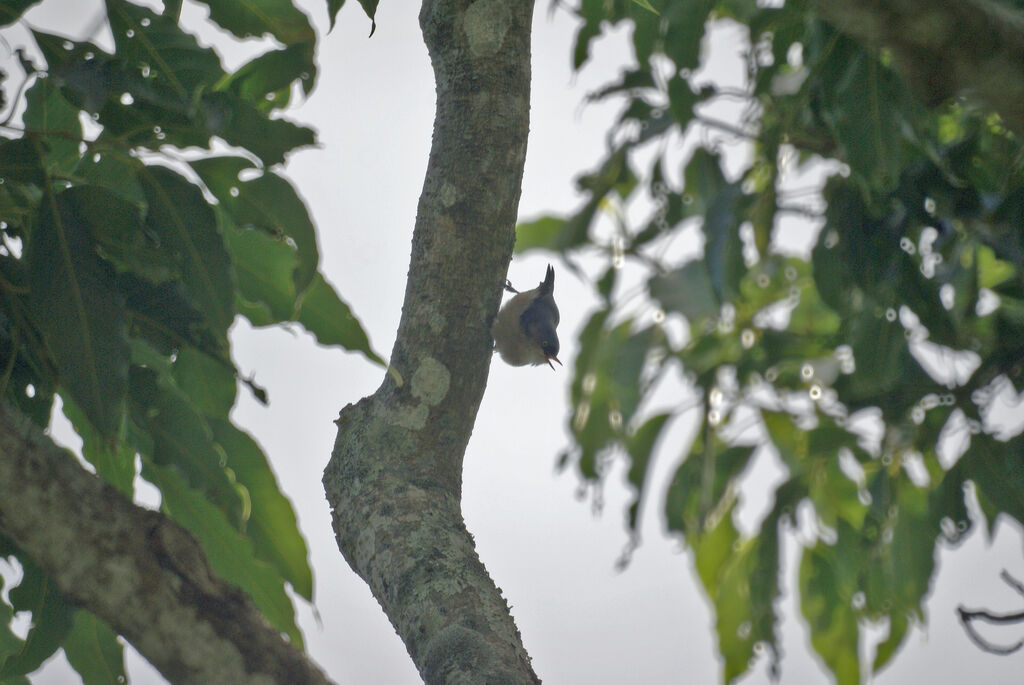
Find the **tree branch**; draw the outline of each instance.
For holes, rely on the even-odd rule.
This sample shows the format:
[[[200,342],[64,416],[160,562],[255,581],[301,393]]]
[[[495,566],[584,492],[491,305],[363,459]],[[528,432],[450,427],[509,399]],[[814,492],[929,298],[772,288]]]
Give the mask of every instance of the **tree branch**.
[[[1009,655],[1024,647],[1024,640],[1019,640],[1011,645],[998,645],[981,636],[974,627],[973,622],[978,619],[990,624],[1019,624],[1024,623],[1024,612],[1019,612],[1012,614],[994,614],[984,610],[968,610],[959,606],[958,611],[959,619],[967,635],[975,645],[984,651],[999,655]]]
[[[349,564],[370,586],[427,682],[533,683],[538,682],[506,603],[477,556],[460,511],[463,458],[486,382],[493,351],[489,328],[499,303],[512,251],[528,134],[532,0],[424,0],[419,19],[435,73],[437,99],[432,146],[413,235],[411,260],[400,326],[391,358],[392,370],[375,394],[341,410],[336,446],[323,478],[339,547]]]
[[[840,30],[868,43],[890,49],[912,88],[931,106],[956,95],[972,95],[999,113],[1008,127],[1020,133],[1024,132],[1024,16],[1009,7],[989,0],[831,0],[811,0],[817,13]]]
[[[162,514],[137,507],[102,480],[83,469],[69,452],[55,445],[32,421],[0,402],[0,531],[51,576],[68,601],[88,609],[129,641],[172,683],[298,683],[325,684],[330,682],[306,656],[283,640],[267,623],[250,599],[242,592],[214,575],[193,535]]]

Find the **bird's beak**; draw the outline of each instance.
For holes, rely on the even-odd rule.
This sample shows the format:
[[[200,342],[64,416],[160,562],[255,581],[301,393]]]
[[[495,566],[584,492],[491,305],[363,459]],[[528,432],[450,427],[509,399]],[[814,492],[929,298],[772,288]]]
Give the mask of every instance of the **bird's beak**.
[[[545,355],[546,360],[550,367],[555,371],[553,364],[550,363],[553,360],[562,366],[562,362],[554,355]]]

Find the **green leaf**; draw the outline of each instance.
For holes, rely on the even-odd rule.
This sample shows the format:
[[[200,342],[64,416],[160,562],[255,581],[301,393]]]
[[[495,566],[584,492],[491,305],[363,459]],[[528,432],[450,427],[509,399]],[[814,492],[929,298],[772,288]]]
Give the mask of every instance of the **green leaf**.
[[[710,446],[705,444],[705,438],[694,440],[687,457],[673,475],[666,499],[666,513],[670,530],[679,530],[690,536],[700,533],[712,518],[719,517],[724,509],[731,508],[735,496],[734,485],[751,458],[754,448],[747,445],[728,446],[718,436],[711,434]]]
[[[221,137],[230,145],[246,148],[258,156],[265,165],[270,166],[284,162],[286,153],[300,147],[309,146],[315,144],[315,132],[311,129],[280,118],[272,119],[255,106],[228,93],[214,92],[203,96],[200,103],[209,133]]]
[[[293,276],[297,262],[295,251],[285,241],[276,239],[262,231],[230,227],[225,230],[225,236],[238,286],[239,295],[249,304],[241,308],[243,312],[256,326],[273,324],[294,319],[296,310],[296,294]]]
[[[662,20],[667,24],[665,31],[665,44],[664,49],[666,56],[674,61],[676,70],[694,70],[699,66],[701,45],[705,24],[713,4],[707,0],[692,0],[685,2],[667,2]]]
[[[630,468],[627,476],[629,483],[636,488],[637,494],[628,511],[628,527],[636,533],[639,509],[645,489],[646,476],[649,467],[654,446],[667,420],[672,417],[672,414],[659,414],[648,419],[629,439],[626,444],[627,451],[630,457]]]
[[[78,189],[72,188],[44,202],[37,226],[26,248],[26,265],[29,289],[29,309],[60,375],[60,383],[103,436],[112,436],[121,420],[127,377],[128,361],[126,313],[123,299],[117,289],[116,276],[112,268],[96,255],[96,246],[91,237],[92,227],[84,221],[78,209]]]
[[[198,188],[171,170],[160,166],[151,165],[138,175],[150,207],[146,219],[146,228],[159,238],[160,243],[173,257],[181,272],[183,288],[198,310],[204,314],[217,338],[223,340],[234,317],[234,284],[232,278],[230,261],[212,209]]]
[[[889,630],[887,638],[877,645],[875,658],[871,670],[876,673],[883,669],[891,660],[903,643],[909,627],[909,621],[907,615],[902,613],[894,613],[889,616]]]
[[[84,685],[109,685],[115,683],[126,682],[123,648],[114,632],[90,613],[81,609],[75,612],[71,630],[65,638],[62,645],[66,656],[70,664],[81,677]]]
[[[694,93],[687,80],[676,74],[670,80],[667,87],[670,109],[673,118],[680,126],[684,130],[693,117],[693,107],[699,100],[698,94]]]
[[[216,358],[189,347],[184,347],[177,353],[172,369],[175,383],[189,399],[192,407],[209,418],[227,419],[236,397],[235,371],[229,360]]]
[[[209,7],[210,19],[239,38],[262,37],[268,34],[273,36],[286,45],[315,41],[315,34],[306,15],[290,0],[198,0]]]
[[[971,435],[971,443],[967,451],[956,465],[961,469],[964,476],[973,480],[983,498],[988,501],[995,510],[1006,514],[1014,518],[1020,523],[1024,523],[1024,437],[1019,436],[1008,442],[1000,442],[985,434]]]
[[[382,366],[386,366],[386,362],[372,348],[364,330],[348,305],[338,295],[334,288],[318,273],[309,288],[300,296],[297,321],[313,334],[321,345],[338,345],[348,350],[361,352],[367,359]]]
[[[239,181],[239,173],[252,166],[245,159],[233,157],[214,157],[193,162],[192,166],[217,198],[224,210],[230,214],[234,224],[241,228],[257,228],[278,239],[288,238],[295,247],[297,261],[293,275],[296,291],[301,292],[309,286],[317,269],[319,258],[315,228],[302,199],[287,180],[269,171],[251,180]]]
[[[97,431],[81,409],[76,406],[71,398],[62,398],[62,411],[83,441],[82,456],[95,467],[97,474],[126,496],[132,498],[134,478],[136,474],[135,463],[135,450],[120,440],[111,440]]]
[[[684,315],[692,326],[707,318],[717,317],[720,312],[722,303],[716,293],[711,274],[703,261],[694,260],[687,263],[682,267],[666,274],[653,276],[647,284],[652,297],[668,312],[678,312]]]
[[[214,50],[200,46],[194,36],[182,30],[175,20],[124,0],[107,0],[107,16],[117,49],[117,57],[131,64],[148,66],[147,81],[151,86],[166,87],[183,101],[191,101],[197,93],[217,82],[224,74],[219,58]]]
[[[192,532],[201,543],[214,572],[224,579],[238,586],[250,596],[271,625],[277,630],[287,635],[292,643],[301,649],[303,645],[302,635],[295,623],[293,607],[285,591],[283,580],[271,566],[254,558],[252,544],[229,523],[221,510],[215,507],[199,492],[189,487],[178,473],[171,469],[159,466],[144,458],[142,476],[161,489],[162,499],[161,507],[176,521]]]
[[[329,19],[329,30],[333,30],[336,22],[337,15],[344,4],[346,0],[326,0]]]
[[[291,84],[298,79],[307,97],[315,85],[317,71],[313,51],[314,43],[302,43],[277,50],[272,50],[260,55],[244,65],[228,76],[219,86],[218,90],[225,90],[258,107],[282,107],[286,104]]]
[[[146,280],[125,274],[120,280],[121,289],[125,296],[132,322],[131,333],[133,337],[144,339],[155,348],[168,355],[188,345],[218,357],[224,356],[223,341],[218,339],[218,332],[204,324],[203,316],[189,300],[180,282],[175,280],[155,285]]]
[[[293,274],[296,270],[296,252],[283,240],[276,240],[262,231],[230,229],[226,232],[241,296],[245,299],[239,307],[255,326],[264,326],[293,320],[302,324],[323,345],[338,345],[348,350],[361,352],[372,361],[384,365],[383,359],[372,348],[364,330],[349,307],[318,272],[310,285],[300,296],[296,296]]]
[[[522,223],[516,226],[515,253],[520,254],[532,249],[548,249],[552,251],[559,251],[563,238],[567,221],[553,216],[546,216],[531,222]]]
[[[858,617],[851,606],[852,596],[841,587],[835,572],[844,566],[835,556],[832,548],[820,543],[803,551],[799,572],[800,603],[801,611],[809,626],[812,646],[821,657],[836,679],[837,685],[857,685],[860,681]]]
[[[18,555],[24,574],[20,584],[9,592],[10,603],[15,612],[29,611],[32,615],[32,625],[20,650],[10,655],[0,663],[0,679],[31,673],[37,669],[56,651],[71,628],[72,611],[58,591],[54,582],[40,569],[22,555]]]
[[[73,205],[77,215],[89,229],[91,237],[96,244],[96,251],[118,271],[131,273],[155,283],[164,282],[179,274],[176,259],[154,237],[145,230],[141,209],[108,189],[97,186],[82,185],[73,187],[64,193]]]
[[[273,565],[280,575],[291,584],[296,593],[312,602],[313,584],[306,543],[298,527],[296,517],[290,501],[281,492],[276,478],[260,446],[247,434],[225,420],[211,419],[214,438],[227,454],[227,466],[234,472],[237,482],[246,488],[250,496],[252,511],[245,533],[252,541],[256,557]]]
[[[646,0],[632,0],[635,4],[647,10],[656,15],[659,14],[655,8]]]
[[[77,166],[74,170],[74,176],[83,183],[100,187],[117,195],[142,210],[145,206],[146,200],[136,174],[142,167],[141,161],[125,153],[117,151],[110,151],[81,157]]]
[[[374,33],[376,26],[374,19],[376,9],[378,4],[378,0],[358,0],[365,13],[371,20],[371,28],[370,37]],[[338,12],[345,3],[345,0],[326,0],[330,22],[330,29],[333,30]]]
[[[231,473],[224,468],[226,457],[221,447],[215,443],[208,423],[190,402],[188,397],[173,385],[166,372],[150,362],[149,369],[133,365],[131,374],[130,405],[132,423],[148,436],[152,445],[136,444],[136,449],[159,467],[172,466],[188,481],[189,485],[205,493],[236,527],[242,527],[249,516],[248,493],[236,484]],[[138,364],[147,348],[140,343],[135,343]]]

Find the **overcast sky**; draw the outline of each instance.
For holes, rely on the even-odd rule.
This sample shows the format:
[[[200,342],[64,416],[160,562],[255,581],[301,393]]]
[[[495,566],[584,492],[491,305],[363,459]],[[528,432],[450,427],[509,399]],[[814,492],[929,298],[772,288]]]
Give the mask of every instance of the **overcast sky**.
[[[464,513],[482,559],[507,598],[539,677],[551,683],[714,683],[720,678],[712,619],[689,557],[678,540],[666,537],[658,506],[648,507],[643,520],[643,543],[623,573],[615,565],[627,542],[623,516],[630,499],[622,463],[608,478],[599,514],[572,472],[555,473],[555,458],[567,444],[568,391],[576,349],[575,336],[592,307],[591,289],[555,262],[564,368],[511,368],[496,358],[465,461]],[[384,0],[380,5],[375,36],[354,0],[340,13],[337,28],[320,42],[318,86],[309,100],[288,115],[319,130],[320,148],[293,154],[285,170],[307,201],[320,233],[323,272],[352,306],[381,354],[389,354],[400,315],[413,222],[430,142],[434,100],[432,76],[411,1]],[[319,624],[312,609],[299,600],[299,618],[311,656],[339,683],[403,685],[420,681],[403,645],[361,580],[349,569],[336,548],[320,480],[333,443],[338,410],[377,389],[383,372],[359,356],[320,348],[301,330],[258,330],[239,321],[232,332],[238,369],[269,390],[270,405],[264,408],[243,390],[233,417],[262,443],[294,505],[311,550]],[[551,211],[567,213],[579,203],[572,179],[600,159],[615,108],[582,106],[584,94],[610,79],[630,55],[623,33],[600,43],[591,66],[577,77],[570,72],[570,49],[575,24],[565,12],[548,13],[548,2],[539,2],[535,21],[531,131],[520,214],[525,221]],[[913,631],[892,665],[872,681],[881,684],[1020,683],[1024,656],[998,657],[983,654],[971,645],[954,618],[956,605],[1014,610],[1024,601],[997,579],[1001,568],[1024,578],[1020,527],[1001,525],[989,547],[981,524],[954,552],[942,547],[940,570],[928,608],[929,628]],[[784,570],[786,592],[781,600],[782,683],[826,683],[827,675],[812,654],[794,596],[795,568],[790,562]],[[49,0],[29,17],[36,26],[88,26],[99,10],[94,1]],[[530,288],[540,280],[549,256],[514,259],[508,274],[517,287]],[[53,685],[75,681],[62,655],[33,677],[33,682]],[[779,472],[767,462],[749,473],[744,491],[763,494]],[[133,683],[164,682],[141,658],[132,654],[128,663]],[[686,445],[670,441],[655,468],[662,478],[670,472]],[[727,55],[740,49],[737,31],[720,31],[715,51]],[[322,0],[301,2],[322,30],[328,24]],[[724,59],[708,77],[734,78],[734,64]],[[770,683],[763,662],[742,683]],[[796,559],[796,537],[787,537],[785,559]],[[186,2],[186,16],[202,16],[202,10]],[[233,66],[240,52],[222,49]]]

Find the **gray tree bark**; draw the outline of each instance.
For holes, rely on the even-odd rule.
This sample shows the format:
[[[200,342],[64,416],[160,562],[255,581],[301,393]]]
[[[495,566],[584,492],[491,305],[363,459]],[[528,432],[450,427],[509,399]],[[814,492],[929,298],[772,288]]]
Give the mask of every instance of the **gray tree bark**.
[[[189,532],[162,514],[137,507],[104,481],[83,469],[71,453],[55,445],[32,421],[0,402],[0,530],[51,577],[67,600],[90,611],[133,644],[170,682],[192,684],[229,683],[325,685],[329,682],[316,665],[271,628],[247,595],[214,575],[199,544]]]
[[[432,147],[414,229],[407,289],[389,373],[376,393],[341,411],[335,448],[323,478],[339,547],[351,567],[366,581],[400,635],[425,682],[538,683],[506,602],[479,559],[461,514],[462,461],[486,383],[493,351],[489,327],[498,307],[512,249],[528,135],[532,0],[424,0],[419,20],[435,73],[437,98]]]
[[[956,95],[967,95],[975,98],[1000,114],[1009,129],[1024,134],[1024,14],[991,0],[811,0],[818,15],[838,29],[864,42],[890,49],[911,86],[926,103],[934,105]]]

